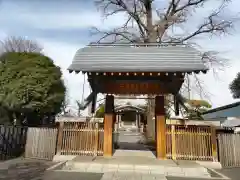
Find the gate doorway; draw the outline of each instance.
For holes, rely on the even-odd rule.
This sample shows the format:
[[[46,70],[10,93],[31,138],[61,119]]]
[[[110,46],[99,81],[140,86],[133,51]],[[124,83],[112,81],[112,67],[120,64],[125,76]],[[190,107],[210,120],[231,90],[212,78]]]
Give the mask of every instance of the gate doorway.
[[[115,108],[116,118],[115,126],[116,128],[113,135],[114,137],[115,149],[130,150],[149,150],[144,146],[145,138],[143,128],[145,126],[146,122],[146,117],[145,110],[142,108],[137,106],[131,105],[127,104],[129,105],[122,105],[118,106]]]
[[[131,129],[135,129],[139,131],[140,131],[140,128],[146,124],[146,118],[145,109],[142,108],[137,106],[131,105],[122,105],[115,107],[116,118],[116,122],[118,129],[126,129],[124,130]]]
[[[137,122],[136,116],[136,112],[134,111],[125,111],[124,113],[123,111],[122,118],[123,126],[136,126],[137,128],[137,124],[136,120]]]

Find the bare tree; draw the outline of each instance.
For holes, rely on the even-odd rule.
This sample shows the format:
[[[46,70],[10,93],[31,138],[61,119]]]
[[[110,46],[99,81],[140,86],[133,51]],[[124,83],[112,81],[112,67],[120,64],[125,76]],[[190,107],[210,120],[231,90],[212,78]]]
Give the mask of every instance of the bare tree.
[[[16,37],[12,36],[0,42],[0,48],[2,52],[34,52],[41,53],[43,49],[38,43],[32,40],[29,40],[22,37]]]
[[[101,34],[101,37],[98,42],[106,42],[114,43],[119,42],[134,43],[138,42],[147,43],[186,44],[194,47],[199,48],[195,40],[196,37],[215,36],[220,36],[229,33],[232,28],[234,23],[237,19],[235,19],[229,15],[224,14],[224,10],[226,10],[231,0],[216,0],[211,1],[211,5],[209,0],[180,0],[158,1],[158,5],[155,0],[96,0],[96,4],[106,17],[122,13],[128,18],[123,25],[109,31],[103,31],[100,29],[94,28],[93,33]],[[202,52],[202,58],[209,67],[213,68],[223,68],[225,61],[217,54],[219,53],[210,51],[208,52]],[[207,95],[207,93],[203,93],[203,85],[197,75],[193,75],[194,85],[201,93],[200,95]],[[152,100],[148,100],[149,108],[148,124],[152,122],[154,102]],[[205,17],[197,12],[205,7],[212,8],[211,11],[207,11]],[[189,19],[194,19],[194,17],[201,20],[194,21]],[[189,87],[188,85],[184,85],[184,87]]]
[[[68,110],[70,103],[69,90],[67,89],[66,91],[65,98],[62,105],[61,113],[64,115],[69,115],[69,110]]]
[[[81,112],[83,108],[81,107],[83,106],[81,102],[80,101],[76,101],[77,107],[77,116],[80,117],[82,116]]]

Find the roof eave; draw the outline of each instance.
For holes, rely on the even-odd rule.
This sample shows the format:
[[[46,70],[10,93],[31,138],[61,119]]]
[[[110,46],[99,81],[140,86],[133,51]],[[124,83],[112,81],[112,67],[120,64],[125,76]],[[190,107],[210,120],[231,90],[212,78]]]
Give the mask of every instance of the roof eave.
[[[72,68],[71,66],[67,69],[69,72],[70,73],[74,72],[78,74],[80,72],[84,73],[87,72],[94,72],[98,73],[109,72],[161,72],[159,73],[163,72],[166,73],[164,72],[171,73],[175,73],[177,72],[182,73],[193,74],[191,73],[199,74],[201,72],[204,74],[206,74],[209,69],[207,68],[203,69],[191,70],[181,70],[177,71],[179,70],[174,71],[170,70],[161,71],[151,70],[143,71],[145,70],[139,71],[140,70],[135,71],[131,70],[111,70],[113,71],[105,70],[99,70],[91,69],[93,70],[89,69],[78,69]]]

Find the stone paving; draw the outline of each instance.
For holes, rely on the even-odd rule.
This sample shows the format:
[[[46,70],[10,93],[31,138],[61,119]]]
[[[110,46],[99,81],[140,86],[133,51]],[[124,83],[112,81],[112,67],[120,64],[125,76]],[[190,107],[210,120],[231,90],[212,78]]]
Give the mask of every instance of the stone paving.
[[[160,174],[146,173],[145,171],[137,172],[128,172],[127,170],[120,172],[116,171],[101,173],[80,172],[57,170],[52,170],[46,171],[46,169],[54,165],[54,163],[48,161],[34,160],[20,158],[13,160],[4,162],[0,162],[0,180],[67,180],[65,179],[72,180],[202,180],[202,178],[177,177],[167,176]],[[218,171],[222,172],[228,171],[228,175],[233,175],[232,180],[238,180],[240,173],[240,168],[231,168],[233,169],[221,170]],[[203,180],[212,180],[207,178],[206,178]]]
[[[186,168],[174,167],[170,167],[152,166],[148,166],[138,165],[140,166],[122,165],[108,164],[104,165],[98,164],[91,164],[81,163],[76,166],[72,167],[71,166],[67,166],[64,170],[69,170],[81,172],[85,172],[104,173],[114,172],[127,173],[139,173],[147,175],[156,174],[156,175],[173,176],[177,176],[196,177],[210,177],[210,176],[206,169],[202,168]]]
[[[100,157],[96,157],[94,160],[89,157],[77,157],[73,160],[66,163],[64,170],[69,170],[83,172],[110,173],[108,172],[134,173],[149,174],[153,174],[169,176],[173,176],[196,177],[210,177],[210,175],[207,170],[207,169],[201,166],[194,162],[188,162],[186,163],[180,162],[178,166],[174,161],[170,160],[163,160],[161,161],[154,158],[149,157],[129,156],[121,156],[117,157],[109,158]]]

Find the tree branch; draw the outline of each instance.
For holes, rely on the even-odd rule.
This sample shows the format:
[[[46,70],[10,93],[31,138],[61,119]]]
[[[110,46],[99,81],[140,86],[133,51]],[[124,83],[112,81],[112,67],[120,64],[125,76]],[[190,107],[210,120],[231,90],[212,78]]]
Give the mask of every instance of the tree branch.
[[[209,15],[201,25],[199,25],[198,29],[189,35],[183,38],[182,37],[182,41],[186,41],[201,34],[205,34],[218,35],[224,34],[229,32],[229,30],[233,28],[233,19],[229,20],[223,19],[225,18],[220,17],[221,11],[222,13],[224,9],[229,1],[230,0],[223,0],[222,4]],[[197,3],[203,5],[204,2],[208,0],[199,0],[195,2],[195,4]],[[194,2],[190,3],[193,4],[194,4]],[[190,1],[192,0],[188,0]]]
[[[92,35],[101,35],[101,37],[97,42],[97,43],[101,43],[103,41],[107,41],[109,43],[124,42],[131,43],[135,43],[141,38],[135,35],[135,34],[128,31],[123,27],[119,28],[117,28],[110,31],[102,31],[96,28],[91,29],[93,30]]]
[[[103,11],[104,16],[107,17],[116,14],[120,12],[126,13],[129,16],[128,21],[134,20],[138,28],[140,35],[140,36],[144,37],[147,31],[148,30],[146,25],[144,23],[141,18],[141,15],[144,14],[144,10],[142,5],[143,5],[141,1],[135,0],[126,1],[122,0],[97,0],[96,3]],[[122,25],[125,26],[126,29],[126,25]]]
[[[186,3],[180,7],[175,9],[175,13],[182,11],[184,11],[184,10],[193,6],[196,6],[194,7],[204,5],[205,1],[206,2],[210,0],[188,0],[187,3]]]

